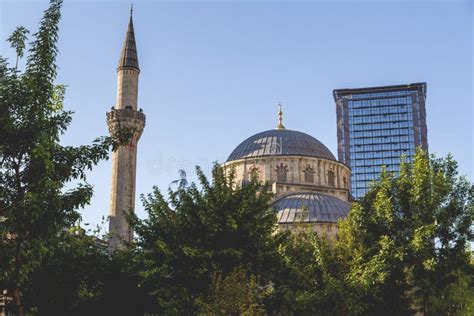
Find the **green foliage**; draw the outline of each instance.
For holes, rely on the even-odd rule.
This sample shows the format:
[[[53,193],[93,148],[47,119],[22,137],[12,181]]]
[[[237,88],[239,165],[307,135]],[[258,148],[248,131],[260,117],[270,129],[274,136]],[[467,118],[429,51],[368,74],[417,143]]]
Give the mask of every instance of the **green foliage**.
[[[107,246],[94,236],[87,235],[85,231],[79,227],[74,227],[60,234],[60,242],[52,245],[42,261],[40,266],[32,272],[28,283],[23,287],[24,304],[30,311],[36,310],[38,315],[77,315],[92,314],[98,308],[104,294],[104,280],[110,266],[110,258],[107,252]]]
[[[146,220],[132,219],[137,237],[136,263],[140,272],[141,284],[156,301],[157,311],[169,313],[191,313],[197,309],[196,302],[208,294],[213,273],[229,274],[237,267],[241,267],[257,277],[265,285],[278,264],[277,246],[281,235],[275,234],[276,218],[269,204],[271,197],[267,187],[260,185],[255,179],[242,187],[236,187],[234,181],[235,176],[233,171],[226,175],[223,169],[216,165],[213,170],[211,183],[198,167],[197,172],[201,189],[196,184],[186,185],[184,181],[177,189],[169,189],[169,200],[165,199],[156,187],[154,193],[142,198],[144,205],[149,216]]]
[[[338,238],[335,251],[343,272],[343,277],[349,288],[357,289],[351,293],[357,295],[356,304],[350,307],[351,314],[379,314],[385,311],[391,314],[406,314],[410,310],[409,303],[404,296],[406,285],[400,281],[403,275],[403,266],[404,254],[397,244],[399,229],[402,225],[396,215],[394,201],[391,195],[391,185],[392,177],[385,171],[375,187],[360,204],[354,204],[347,220],[340,223]]]
[[[385,172],[364,199],[354,205],[347,220],[340,223],[339,237],[335,249],[340,264],[348,284],[358,288],[361,308],[356,314],[379,314],[383,312],[394,314],[403,314],[419,311],[427,315],[451,314],[460,312],[472,307],[472,287],[474,282],[468,249],[472,234],[471,228],[474,208],[474,187],[465,178],[458,176],[456,163],[450,155],[445,159],[429,159],[424,151],[418,150],[413,164],[402,163],[400,176],[396,178]]]
[[[118,251],[112,254],[108,253],[108,244],[97,237],[97,232],[92,234],[77,226],[59,234],[56,243],[51,243],[47,253],[42,259],[41,265],[31,272],[28,281],[22,288],[23,304],[29,315],[106,315],[110,314],[119,315],[142,315],[147,307],[146,296],[140,289],[137,274],[133,269],[132,258],[128,257],[128,253]],[[122,304],[116,302],[127,302]]]
[[[212,276],[209,296],[205,302],[199,303],[201,306],[199,314],[206,315],[265,315],[265,310],[261,302],[266,293],[264,288],[259,287],[256,277],[252,275],[248,277],[246,271],[240,268],[236,268],[228,275],[224,277],[219,273],[214,273]]]
[[[231,275],[234,268],[242,266],[259,280],[258,285],[269,289],[266,296],[262,297],[267,312],[272,314],[323,315],[330,314],[357,315],[390,313],[396,315],[409,314],[430,305],[431,310],[424,313],[441,314],[468,310],[472,297],[469,291],[472,281],[465,249],[470,232],[468,224],[472,218],[472,205],[469,184],[460,178],[443,175],[443,170],[451,170],[450,160],[430,160],[420,151],[413,166],[403,164],[401,177],[397,178],[385,171],[365,199],[355,204],[348,219],[341,222],[339,236],[333,245],[301,223],[297,233],[271,235],[275,224],[273,216],[267,221],[255,220],[266,216],[248,217],[248,214],[268,214],[269,197],[255,179],[244,188],[234,187],[232,173],[226,177],[219,167],[214,168],[212,185],[198,170],[202,191],[193,184],[189,186],[183,177],[177,182],[178,188],[169,192],[170,199],[166,201],[157,190],[144,201],[150,217],[146,220],[133,219],[139,238],[134,253],[136,270],[145,292],[151,294],[157,304],[154,311],[172,313],[192,313],[199,309],[206,314],[213,308],[228,313],[242,312],[249,282],[244,276]],[[451,254],[461,257],[446,264],[438,255],[442,248],[436,246],[440,230],[445,225],[458,232],[457,239],[463,246]],[[439,196],[457,196],[456,216],[442,223],[429,212],[437,209],[437,214],[447,206],[454,204]],[[428,183],[426,173],[434,173],[436,184]],[[266,236],[263,242],[241,236]],[[422,289],[428,289],[433,293],[423,297]],[[445,245],[455,247],[456,241],[452,239]],[[234,290],[229,284],[245,284]],[[457,269],[441,269],[444,264]],[[420,298],[426,300],[426,305],[419,305]],[[452,185],[446,184],[445,179],[451,179]],[[442,274],[433,279],[431,273]],[[438,283],[445,277],[451,281]],[[272,247],[260,247],[271,242]],[[427,280],[432,283],[422,286]]]
[[[29,48],[26,65],[23,72],[14,67],[10,67],[7,60],[0,56],[0,237],[0,288],[9,290],[9,294],[14,296],[19,314],[25,313],[21,302],[21,292],[25,285],[29,284],[32,273],[41,266],[44,258],[52,255],[51,251],[60,241],[61,232],[70,227],[81,217],[76,210],[88,203],[92,195],[92,187],[86,181],[86,172],[101,160],[107,158],[109,148],[116,143],[110,138],[96,139],[92,145],[75,147],[60,145],[59,138],[66,130],[71,120],[72,113],[63,109],[65,86],[54,84],[57,67],[55,63],[57,52],[58,26],[62,1],[51,1]],[[19,58],[23,56],[27,31],[20,26],[9,39]],[[65,191],[64,186],[75,179],[82,180],[78,185]]]
[[[289,236],[287,240],[279,245],[279,253],[284,261],[284,265],[279,276],[275,279],[274,294],[270,303],[273,313],[297,315],[317,315],[342,314],[344,310],[344,286],[337,277],[338,272],[330,242],[324,238],[320,238],[310,227],[305,228],[301,227],[299,231]]]
[[[18,60],[24,56],[24,50],[26,46],[25,41],[26,43],[27,35],[30,32],[25,27],[21,26],[19,27],[17,27],[17,28],[7,40],[15,50],[17,55],[15,69],[18,67]]]

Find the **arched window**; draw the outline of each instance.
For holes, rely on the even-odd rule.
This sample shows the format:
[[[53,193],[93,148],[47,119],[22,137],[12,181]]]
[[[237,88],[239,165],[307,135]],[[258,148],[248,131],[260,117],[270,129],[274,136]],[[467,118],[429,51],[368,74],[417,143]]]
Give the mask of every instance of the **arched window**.
[[[260,177],[260,171],[258,167],[252,166],[249,170],[248,177],[249,175],[249,181],[254,179],[258,181]]]
[[[310,183],[314,183],[314,176],[315,172],[313,168],[309,165],[305,168],[304,173],[304,178],[305,182]]]
[[[333,170],[329,170],[328,173],[328,185],[331,186],[335,186],[335,175]]]
[[[287,177],[288,167],[282,163],[276,167],[277,178],[277,182],[287,182]]]
[[[347,181],[346,177],[343,177],[343,182],[344,188],[348,188],[347,185]]]

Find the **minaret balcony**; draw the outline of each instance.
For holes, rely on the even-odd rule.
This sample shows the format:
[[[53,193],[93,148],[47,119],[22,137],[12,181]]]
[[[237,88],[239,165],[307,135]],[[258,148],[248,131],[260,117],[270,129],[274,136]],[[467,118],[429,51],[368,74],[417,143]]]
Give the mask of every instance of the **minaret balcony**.
[[[141,110],[137,111],[130,107],[131,108],[119,109],[112,108],[112,110],[106,114],[107,118],[107,122],[109,130],[112,135],[121,128],[129,128],[134,130],[134,138],[139,139],[143,130],[145,126],[146,118],[145,114]]]
[[[121,120],[119,121],[131,119],[134,120],[134,119],[145,122],[146,118],[145,114],[141,111],[137,111],[132,108],[118,109],[112,108],[111,112],[107,112],[107,121],[114,120]]]

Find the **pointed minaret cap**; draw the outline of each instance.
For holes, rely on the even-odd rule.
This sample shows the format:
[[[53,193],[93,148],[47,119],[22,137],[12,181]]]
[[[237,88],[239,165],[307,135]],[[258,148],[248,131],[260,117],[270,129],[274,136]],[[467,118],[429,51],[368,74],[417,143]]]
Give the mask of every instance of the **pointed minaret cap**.
[[[278,105],[279,106],[278,119],[278,124],[276,129],[280,130],[284,130],[285,128],[282,122],[283,120],[282,104],[280,101]]]
[[[117,70],[124,68],[133,68],[139,71],[139,67],[138,58],[135,39],[133,24],[132,16],[133,12],[133,4],[130,10],[130,18],[126,35],[123,45],[119,61]]]

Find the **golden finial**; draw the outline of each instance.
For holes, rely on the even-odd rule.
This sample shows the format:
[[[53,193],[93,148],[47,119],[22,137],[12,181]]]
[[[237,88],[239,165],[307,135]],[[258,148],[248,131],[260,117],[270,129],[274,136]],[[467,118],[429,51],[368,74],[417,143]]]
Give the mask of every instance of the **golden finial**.
[[[278,124],[277,129],[281,130],[286,128],[284,126],[282,123],[283,117],[282,107],[282,103],[280,101],[278,104],[279,108],[278,117]]]

